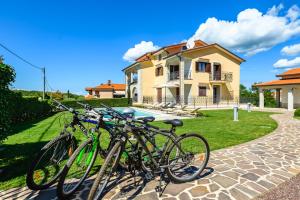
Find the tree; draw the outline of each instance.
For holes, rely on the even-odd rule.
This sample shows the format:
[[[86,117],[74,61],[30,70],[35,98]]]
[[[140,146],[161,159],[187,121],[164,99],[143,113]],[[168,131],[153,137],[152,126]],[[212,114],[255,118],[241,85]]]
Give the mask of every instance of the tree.
[[[10,101],[15,94],[15,93],[9,90],[9,86],[15,81],[15,77],[16,77],[15,71],[11,66],[4,63],[4,60],[2,56],[0,56],[0,141],[1,141],[7,137],[10,128],[11,122],[10,115],[12,107],[12,105]]]

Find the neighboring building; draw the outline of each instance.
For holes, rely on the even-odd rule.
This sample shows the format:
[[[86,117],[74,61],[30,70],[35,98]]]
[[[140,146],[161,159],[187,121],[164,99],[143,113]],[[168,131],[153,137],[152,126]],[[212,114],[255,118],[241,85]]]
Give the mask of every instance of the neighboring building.
[[[279,80],[275,80],[267,82],[256,84],[257,87],[259,87],[259,107],[262,108],[264,107],[264,89],[275,89],[276,91],[276,95],[277,106],[280,107],[288,108],[288,110],[292,110],[296,107],[300,107],[300,68],[296,68],[287,71],[281,74],[277,75],[276,76],[280,78]]]
[[[111,82],[111,80],[108,80],[107,84],[102,84],[95,87],[88,87],[84,89],[89,93],[89,94],[85,96],[86,99],[99,98],[118,98],[125,97],[125,91],[126,85],[124,84],[116,84]]]
[[[140,57],[132,64],[124,69],[125,77],[125,81],[127,85],[126,89],[135,102],[142,103],[169,102],[176,102],[179,104],[191,104],[195,105],[212,104],[218,104],[224,102],[228,102],[232,100],[239,99],[240,73],[240,65],[244,60],[218,44],[207,44],[203,41],[197,40],[193,48],[188,49],[185,43],[167,46],[156,51],[147,53]]]

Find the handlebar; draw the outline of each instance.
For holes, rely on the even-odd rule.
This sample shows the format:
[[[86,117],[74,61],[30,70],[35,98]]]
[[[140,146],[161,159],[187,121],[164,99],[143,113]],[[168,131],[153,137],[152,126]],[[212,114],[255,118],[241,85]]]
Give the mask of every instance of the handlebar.
[[[54,99],[53,100],[57,105],[58,103],[58,107],[60,107],[74,114],[78,114],[77,113],[73,108],[70,108],[66,106],[60,102]]]

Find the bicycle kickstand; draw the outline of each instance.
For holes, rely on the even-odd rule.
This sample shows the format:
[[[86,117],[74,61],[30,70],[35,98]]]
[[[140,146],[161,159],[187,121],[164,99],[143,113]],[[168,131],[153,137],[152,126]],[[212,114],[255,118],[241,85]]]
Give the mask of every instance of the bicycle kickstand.
[[[160,173],[160,178],[158,187],[157,185],[155,189],[159,194],[159,197],[161,197],[163,193],[169,182],[169,181],[166,180],[164,171],[166,170],[162,170]],[[162,182],[166,182],[165,183],[163,187]]]

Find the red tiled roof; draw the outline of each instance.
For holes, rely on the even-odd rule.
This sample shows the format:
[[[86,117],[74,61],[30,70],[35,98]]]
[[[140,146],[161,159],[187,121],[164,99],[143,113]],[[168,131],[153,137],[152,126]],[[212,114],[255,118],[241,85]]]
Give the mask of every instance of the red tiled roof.
[[[287,85],[300,84],[300,78],[296,78],[298,79],[291,79],[275,80],[271,81],[257,84],[255,86],[261,87],[262,86],[272,86]]]
[[[99,85],[95,87],[94,88],[90,87],[85,88],[86,91],[93,90],[99,91],[102,90],[112,90],[121,91],[125,91],[126,87],[126,85],[124,84],[103,84]]]
[[[281,74],[277,75],[278,77],[285,76],[293,75],[300,74],[300,68],[295,68],[290,70],[289,70]]]

